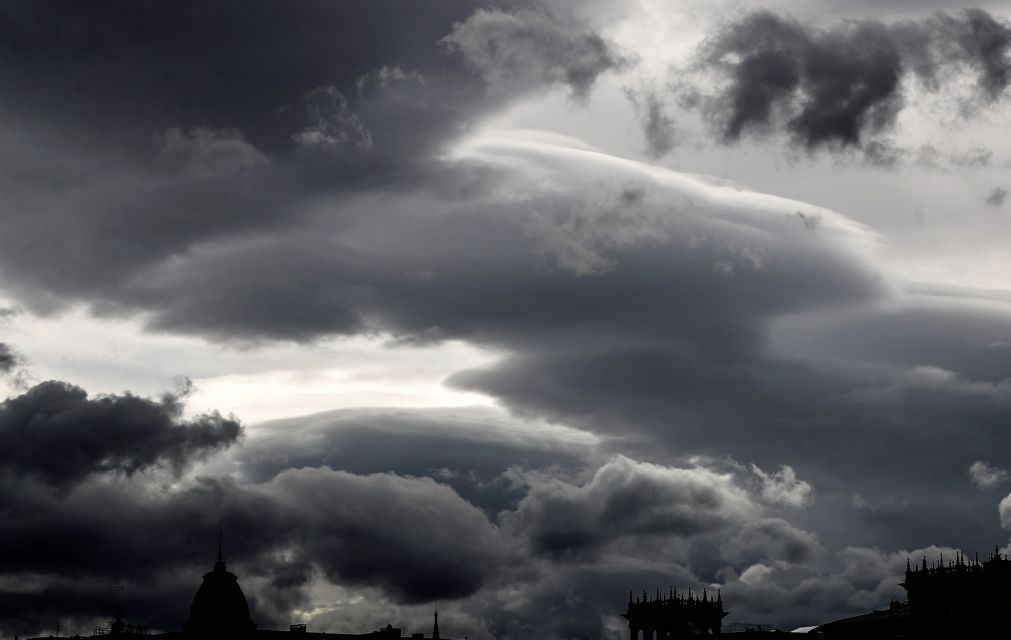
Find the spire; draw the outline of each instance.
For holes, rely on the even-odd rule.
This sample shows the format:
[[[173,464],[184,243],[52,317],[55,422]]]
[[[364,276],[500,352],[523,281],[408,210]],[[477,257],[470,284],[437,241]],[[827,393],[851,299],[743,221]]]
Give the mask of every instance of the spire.
[[[222,546],[222,528],[223,527],[219,526],[219,545],[217,559],[214,565],[214,572],[223,572],[227,569],[223,559]]]
[[[438,621],[438,613],[436,609],[434,615],[434,622],[432,634],[432,640],[440,640],[440,635]]]
[[[124,630],[126,625],[123,619],[123,613],[120,594],[122,587],[113,587],[116,592],[116,599],[115,618],[111,626],[111,633],[114,635],[120,635]]]

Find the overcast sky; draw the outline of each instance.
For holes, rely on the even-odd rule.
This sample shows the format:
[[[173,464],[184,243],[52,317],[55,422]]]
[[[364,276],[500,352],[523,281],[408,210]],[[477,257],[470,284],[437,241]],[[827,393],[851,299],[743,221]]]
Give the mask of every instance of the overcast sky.
[[[720,588],[732,621],[796,627],[869,611],[905,596],[897,583],[907,560],[1007,546],[1011,516],[1011,3],[895,0],[634,0],[171,2],[0,1],[0,483],[0,637],[90,628],[108,618],[117,585],[131,623],[178,630],[223,526],[226,560],[239,577],[260,627],[360,633],[388,624],[427,633],[436,607],[445,636],[476,638],[626,638],[621,614],[629,590]]]

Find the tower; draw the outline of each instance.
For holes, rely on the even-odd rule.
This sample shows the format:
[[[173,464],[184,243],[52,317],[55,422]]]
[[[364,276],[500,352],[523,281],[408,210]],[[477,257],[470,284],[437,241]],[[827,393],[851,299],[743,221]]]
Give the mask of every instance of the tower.
[[[432,640],[440,640],[440,635],[438,621],[438,614],[437,609],[434,613],[434,622],[432,634]]]
[[[112,635],[119,635],[124,632],[126,625],[123,619],[123,610],[122,610],[120,593],[122,588],[120,587],[115,587],[116,595],[116,599],[115,618],[110,629]]]

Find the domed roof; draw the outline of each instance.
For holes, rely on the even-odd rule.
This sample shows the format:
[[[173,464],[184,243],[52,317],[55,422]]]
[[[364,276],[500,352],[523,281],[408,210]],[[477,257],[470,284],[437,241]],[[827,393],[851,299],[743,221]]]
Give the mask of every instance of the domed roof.
[[[256,625],[251,620],[247,601],[237,581],[236,575],[226,570],[226,566],[220,553],[212,571],[205,574],[192,602],[188,619],[184,626],[187,632],[199,634],[206,633],[226,633],[233,635],[254,631]]]

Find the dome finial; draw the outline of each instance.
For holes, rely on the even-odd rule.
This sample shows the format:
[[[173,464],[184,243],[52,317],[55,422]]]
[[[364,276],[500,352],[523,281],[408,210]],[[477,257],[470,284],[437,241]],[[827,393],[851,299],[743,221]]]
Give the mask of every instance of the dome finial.
[[[214,571],[219,572],[225,572],[226,568],[226,565],[223,559],[222,546],[222,528],[223,527],[219,526],[219,547],[218,552],[217,559],[214,565]]]

